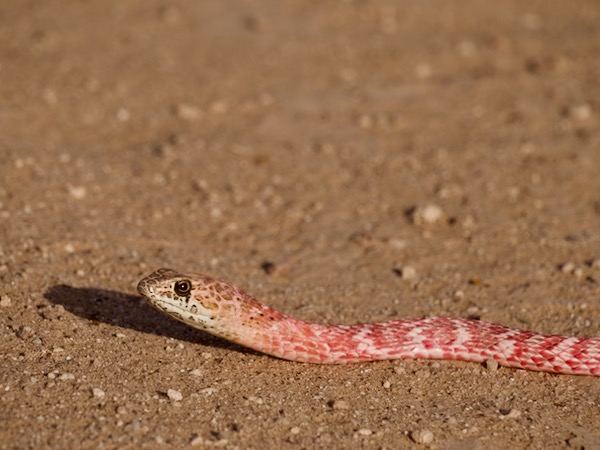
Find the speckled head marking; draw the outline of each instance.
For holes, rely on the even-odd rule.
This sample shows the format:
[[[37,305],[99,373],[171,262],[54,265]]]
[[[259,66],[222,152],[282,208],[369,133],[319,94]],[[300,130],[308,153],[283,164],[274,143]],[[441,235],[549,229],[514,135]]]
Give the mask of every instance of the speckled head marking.
[[[303,321],[278,312],[253,298],[236,287],[199,274],[182,274],[170,269],[160,269],[139,282],[138,289],[148,303],[169,315],[191,326],[270,355],[293,361],[331,364],[405,358],[450,359],[479,362],[493,360],[504,366],[540,371],[600,376],[600,338],[583,338],[549,335],[515,329],[482,321],[459,318],[441,318],[405,319],[369,324],[341,325],[324,325]]]
[[[170,269],[163,268],[158,270],[139,282],[138,290],[150,305],[181,321],[202,329],[209,331],[214,327],[216,316],[226,314],[228,307],[225,303],[221,304],[215,300],[214,292],[219,282],[198,274],[182,274]]]
[[[194,327],[233,341],[239,342],[245,331],[256,331],[253,323],[260,324],[259,320],[253,322],[254,317],[263,317],[270,314],[278,318],[282,316],[272,311],[269,307],[258,302],[240,290],[235,287],[200,274],[181,274],[171,269],[163,268],[156,271],[140,281],[138,285],[138,291],[150,305],[180,321]]]

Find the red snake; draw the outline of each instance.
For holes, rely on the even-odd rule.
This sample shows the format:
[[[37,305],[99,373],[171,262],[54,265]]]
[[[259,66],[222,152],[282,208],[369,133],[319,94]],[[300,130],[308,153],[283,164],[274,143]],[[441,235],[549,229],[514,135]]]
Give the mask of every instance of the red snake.
[[[435,359],[480,362],[496,361],[500,366],[563,374],[600,375],[600,337],[584,338],[542,334],[471,319],[434,317],[418,319],[402,319],[370,324],[326,325],[304,321],[279,312],[258,301],[235,286],[198,274],[182,274],[169,269],[159,269],[139,282],[138,290],[149,304],[170,316],[191,326],[257,351],[291,361],[326,364],[337,364],[396,359]]]

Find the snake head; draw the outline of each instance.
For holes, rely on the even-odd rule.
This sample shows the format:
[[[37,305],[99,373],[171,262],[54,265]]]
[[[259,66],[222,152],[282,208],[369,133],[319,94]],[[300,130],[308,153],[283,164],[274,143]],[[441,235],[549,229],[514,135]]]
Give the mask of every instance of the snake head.
[[[158,270],[141,280],[137,287],[138,291],[149,304],[174,318],[192,326],[209,331],[213,329],[218,316],[223,314],[223,308],[216,293],[215,285],[220,283],[210,278],[199,274],[182,274],[170,269],[163,268]]]
[[[239,341],[239,321],[253,314],[261,314],[263,306],[235,287],[200,274],[183,274],[170,269],[159,269],[139,282],[137,287],[138,291],[151,306],[186,324],[224,338],[234,341]]]

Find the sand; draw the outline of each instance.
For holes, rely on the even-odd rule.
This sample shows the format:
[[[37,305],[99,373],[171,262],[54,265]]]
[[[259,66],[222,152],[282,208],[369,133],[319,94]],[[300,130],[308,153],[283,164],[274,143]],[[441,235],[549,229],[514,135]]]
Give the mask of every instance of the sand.
[[[268,448],[383,449],[600,448],[600,379],[538,373],[451,361],[394,361],[342,366],[315,366],[283,361],[244,350],[181,324],[148,307],[135,292],[138,280],[160,267],[205,273],[238,285],[275,308],[305,319],[327,323],[351,323],[426,316],[473,317],[540,332],[600,336],[600,4],[594,0],[522,2],[275,1],[35,1],[3,2],[0,12],[0,449]]]

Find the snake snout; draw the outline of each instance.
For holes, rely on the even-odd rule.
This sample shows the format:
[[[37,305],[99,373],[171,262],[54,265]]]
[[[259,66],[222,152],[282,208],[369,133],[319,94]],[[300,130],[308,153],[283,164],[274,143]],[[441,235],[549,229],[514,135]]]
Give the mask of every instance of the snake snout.
[[[165,268],[161,268],[144,278],[138,283],[137,288],[138,292],[143,295],[155,294],[155,288],[162,283],[172,278],[180,275],[179,273],[171,269]]]
[[[146,278],[144,278],[138,283],[137,288],[138,293],[139,293],[144,296],[148,294],[152,293],[153,289],[152,288],[152,283]]]

